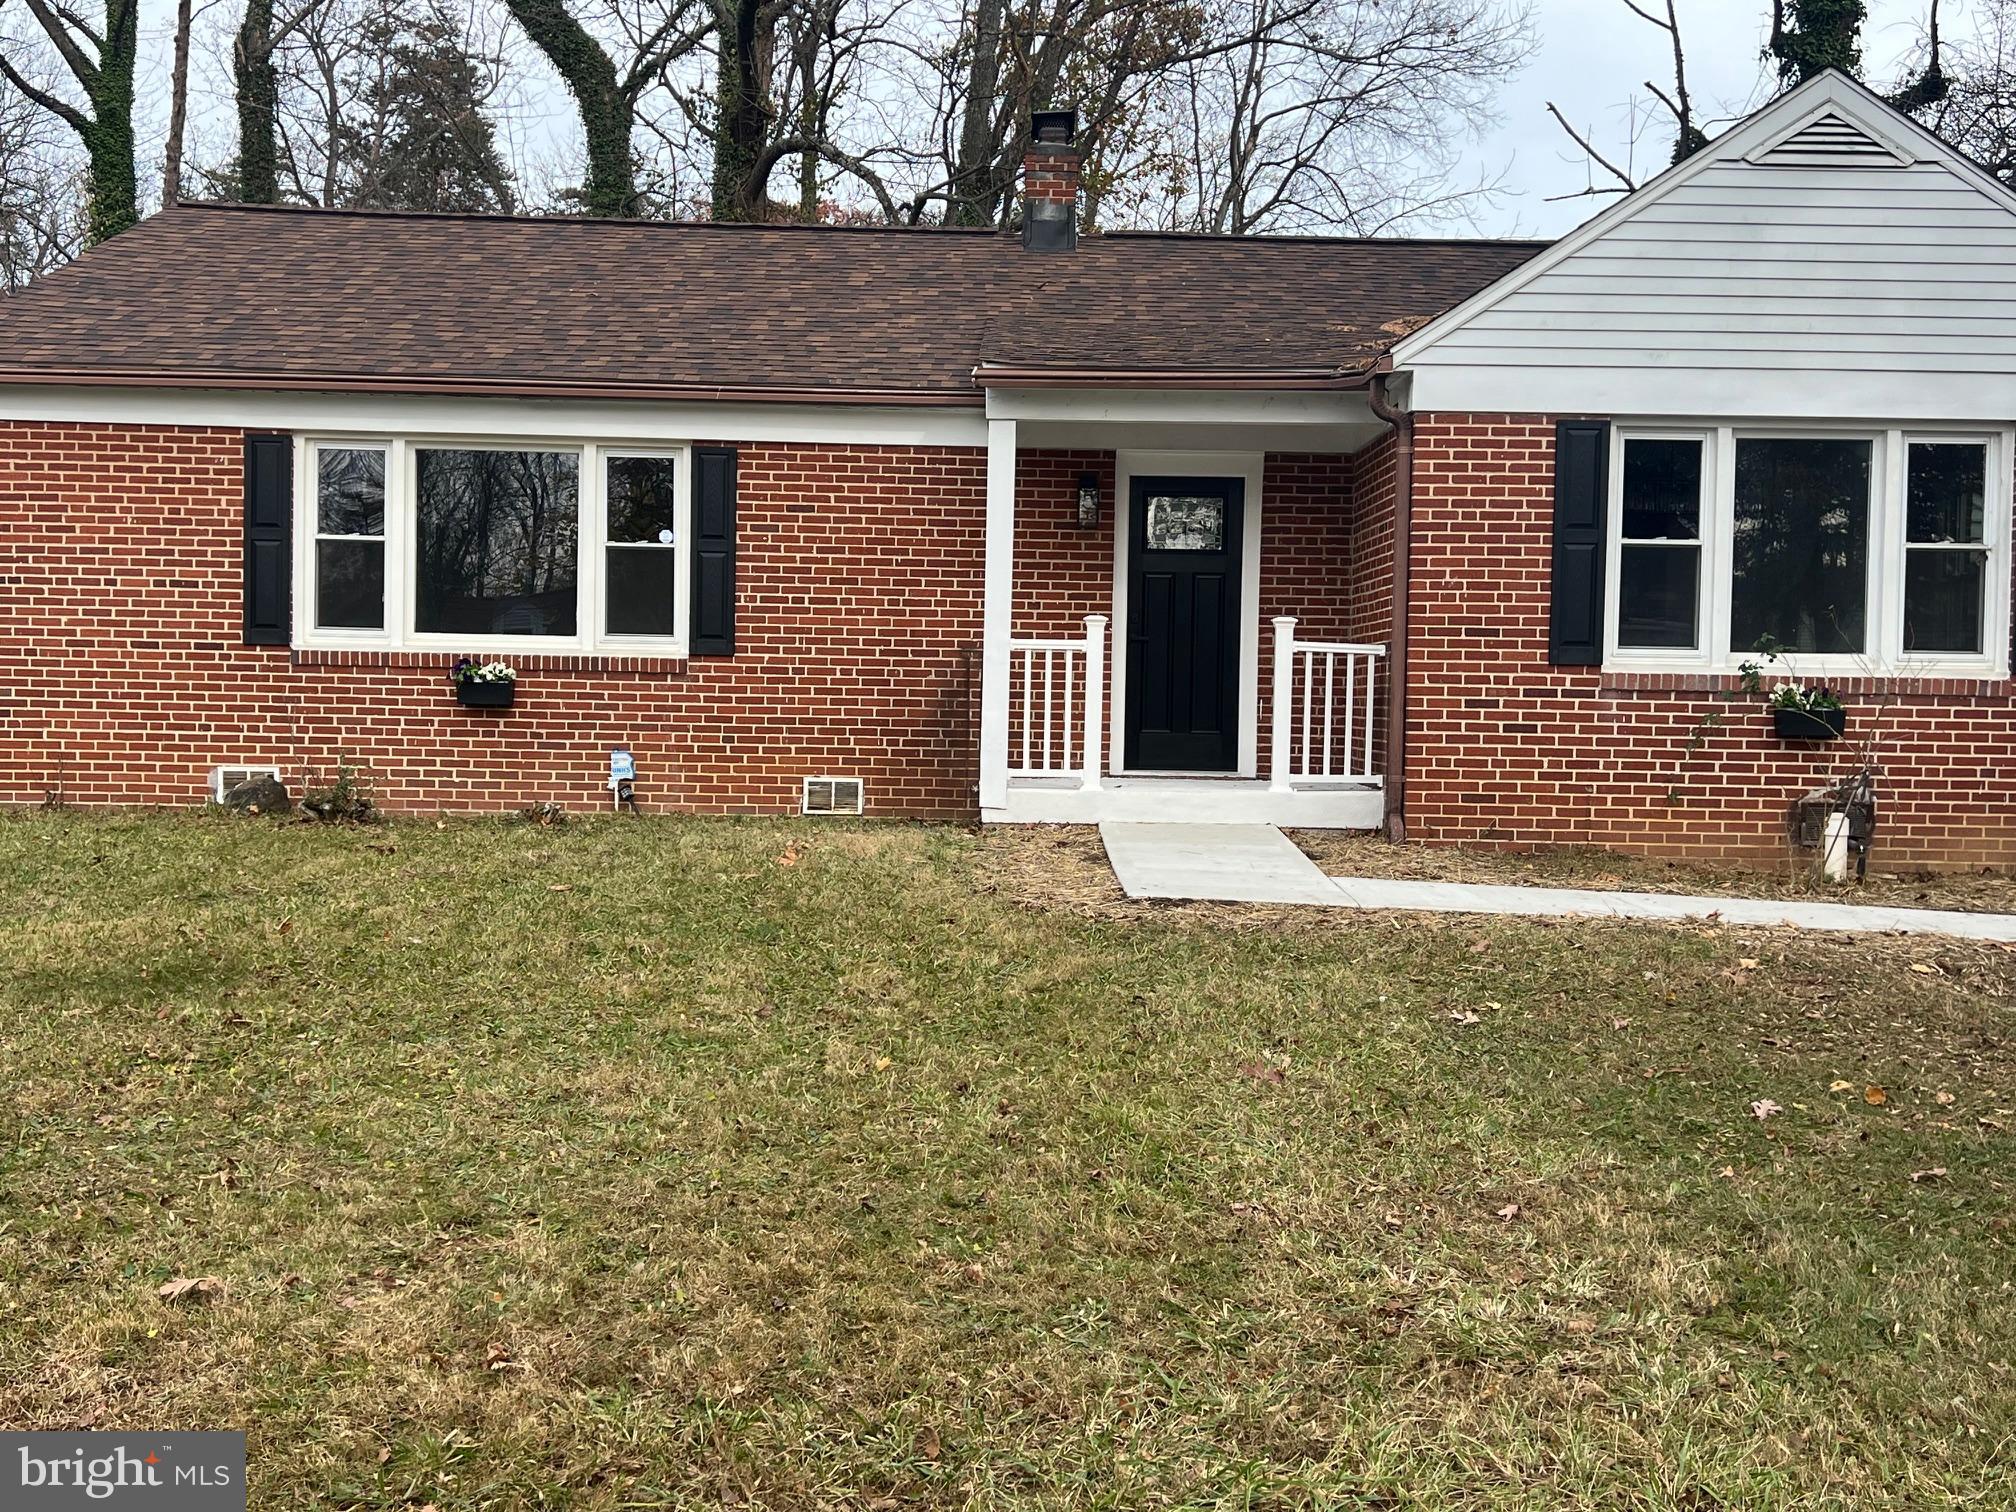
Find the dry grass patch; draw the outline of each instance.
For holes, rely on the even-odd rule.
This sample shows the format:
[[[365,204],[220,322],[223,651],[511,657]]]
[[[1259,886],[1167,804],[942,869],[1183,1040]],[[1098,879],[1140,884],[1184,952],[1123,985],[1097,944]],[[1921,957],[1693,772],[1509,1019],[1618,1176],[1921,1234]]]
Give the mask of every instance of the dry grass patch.
[[[1081,836],[779,821],[400,825],[369,832],[192,817],[36,817],[0,822],[0,1038],[11,1112],[0,1181],[0,1422],[248,1428],[260,1508],[1671,1506],[2009,1505],[2016,1411],[2009,1177],[2016,955],[1986,946],[1771,933],[1129,905]],[[213,1275],[223,1291],[164,1303],[163,1282]]]

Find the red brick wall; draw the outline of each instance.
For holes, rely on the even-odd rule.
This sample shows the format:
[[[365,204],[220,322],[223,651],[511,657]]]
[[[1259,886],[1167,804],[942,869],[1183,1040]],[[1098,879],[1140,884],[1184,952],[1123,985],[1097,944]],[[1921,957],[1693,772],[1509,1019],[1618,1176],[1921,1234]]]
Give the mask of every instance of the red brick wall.
[[[1258,706],[1259,776],[1272,774],[1270,745],[1275,615],[1295,615],[1297,638],[1311,640],[1351,639],[1351,602],[1357,565],[1352,553],[1352,457],[1329,454],[1269,454],[1264,462],[1263,493]],[[1334,696],[1344,697],[1343,665],[1338,663]],[[1341,712],[1332,732],[1342,746]],[[1321,744],[1321,724],[1312,738]],[[1341,761],[1341,748],[1332,754]]]
[[[861,775],[871,812],[971,817],[977,768],[977,676],[985,457],[978,449],[740,445],[738,655],[676,663],[523,656],[517,707],[501,714],[460,709],[442,675],[451,656],[429,653],[319,655],[241,646],[242,435],[230,430],[0,423],[0,582],[8,612],[0,648],[0,801],[193,803],[215,764],[277,762],[291,781],[347,757],[366,769],[388,808],[496,811],[550,799],[581,808],[606,803],[607,750],[621,740],[636,751],[644,806],[719,812],[795,810],[803,775]]]
[[[521,656],[517,707],[501,714],[460,709],[443,677],[451,653],[292,652],[241,645],[242,435],[235,430],[0,423],[0,581],[9,615],[0,650],[0,802],[194,803],[214,765],[277,763],[292,784],[350,760],[365,771],[388,809],[496,811],[551,799],[576,808],[605,804],[607,750],[622,741],[636,752],[644,806],[723,812],[794,810],[805,774],[863,776],[871,812],[970,818],[977,774],[977,676],[985,459],[977,449],[740,445],[738,655],[683,663],[622,658]],[[1116,521],[1111,453],[1030,452],[1019,465],[1016,634],[1080,635],[1085,613],[1111,613]],[[1280,455],[1266,459],[1260,614],[1297,613],[1310,636],[1351,634],[1349,458]],[[1095,471],[1108,507],[1096,532],[1075,527],[1076,481]],[[1270,647],[1263,633],[1262,726]]]
[[[1417,417],[1411,573],[1407,821],[1411,839],[1513,845],[1595,844],[1644,853],[1760,861],[1784,857],[1787,804],[1853,765],[1857,741],[1813,745],[1775,740],[1760,699],[1735,694],[1734,679],[1696,675],[1620,676],[1547,664],[1547,637],[1553,434],[1552,417],[1435,414]],[[1837,682],[1851,706],[1851,733],[1876,731],[1880,811],[1874,864],[2016,864],[2016,726],[2011,683],[1886,679]]]

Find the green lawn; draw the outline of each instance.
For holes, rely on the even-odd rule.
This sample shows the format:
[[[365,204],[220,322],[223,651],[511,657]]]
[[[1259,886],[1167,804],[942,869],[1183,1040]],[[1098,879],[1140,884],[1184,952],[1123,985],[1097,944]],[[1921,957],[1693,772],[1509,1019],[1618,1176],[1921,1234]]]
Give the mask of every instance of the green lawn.
[[[8,1119],[0,1145],[0,1427],[246,1427],[256,1508],[699,1507],[2010,1506],[2016,1497],[2016,1230],[2011,1230],[2015,953],[1941,941],[1816,941],[1784,933],[1106,907],[1077,850],[1040,837],[794,822],[426,823],[344,829],[212,816],[0,819],[0,1035]],[[1072,907],[1029,907],[1052,847]],[[205,1276],[226,1289],[162,1301],[164,1282]]]

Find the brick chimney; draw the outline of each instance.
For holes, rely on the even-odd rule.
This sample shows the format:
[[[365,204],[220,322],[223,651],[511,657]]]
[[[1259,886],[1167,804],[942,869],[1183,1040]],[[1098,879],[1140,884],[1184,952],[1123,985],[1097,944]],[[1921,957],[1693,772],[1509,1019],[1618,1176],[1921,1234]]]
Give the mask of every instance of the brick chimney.
[[[1024,206],[1021,238],[1026,249],[1039,252],[1070,251],[1077,243],[1076,219],[1083,155],[1075,144],[1077,118],[1073,110],[1036,111],[1032,117],[1031,139],[1024,158]]]

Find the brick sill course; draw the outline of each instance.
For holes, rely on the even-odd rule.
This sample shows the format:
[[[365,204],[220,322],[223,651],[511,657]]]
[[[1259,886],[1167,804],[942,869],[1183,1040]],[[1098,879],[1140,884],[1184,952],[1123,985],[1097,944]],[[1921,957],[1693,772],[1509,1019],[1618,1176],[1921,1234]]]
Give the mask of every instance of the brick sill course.
[[[528,655],[512,655],[507,658],[520,675],[544,673],[572,674],[591,673],[643,674],[677,678],[688,676],[689,659],[657,656],[628,656],[593,653],[536,653]],[[427,650],[325,649],[296,649],[290,651],[291,664],[297,667],[344,667],[381,669],[424,668],[446,674],[460,657],[459,653]]]

